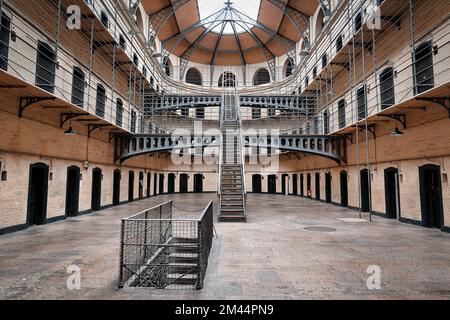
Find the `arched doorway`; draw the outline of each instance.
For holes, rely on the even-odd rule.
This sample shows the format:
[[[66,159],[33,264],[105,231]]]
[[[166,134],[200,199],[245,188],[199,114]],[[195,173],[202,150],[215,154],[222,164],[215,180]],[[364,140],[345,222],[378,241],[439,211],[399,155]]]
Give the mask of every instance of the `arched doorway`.
[[[139,199],[143,199],[144,197],[144,174],[145,173],[141,172],[139,174],[139,184],[138,189]]]
[[[400,213],[400,207],[399,188],[398,173],[399,173],[397,168],[389,168],[384,171],[385,183],[385,193],[386,215],[388,218],[395,219],[399,217]]]
[[[326,172],[325,177],[325,189],[326,203],[331,203],[332,201],[332,183],[331,185],[332,179],[331,172]]]
[[[168,176],[168,193],[171,194],[175,193],[175,174],[171,173]]]
[[[76,166],[72,166],[67,169],[66,199],[65,213],[67,217],[72,217],[78,215],[79,203],[79,198],[80,176],[80,168]]]
[[[304,195],[304,174],[302,174],[304,173],[300,174],[300,196],[303,197],[304,197],[305,193]]]
[[[341,206],[344,207],[348,207],[348,175],[346,171],[341,171],[340,176],[340,181],[341,201]]]
[[[369,212],[370,210],[370,174],[368,170],[367,169],[363,169],[360,173],[360,177],[361,199],[361,208],[362,212]]]
[[[120,198],[121,176],[121,172],[119,169],[115,169],[113,173],[113,205],[116,206],[120,204]]]
[[[298,176],[297,174],[293,174],[292,179],[292,194],[294,195],[298,195]]]
[[[41,225],[46,223],[47,208],[48,188],[48,184],[49,166],[43,163],[38,163],[30,165],[29,176],[28,198],[27,221],[27,226],[36,225]]]
[[[307,175],[307,196],[308,198],[312,198],[312,185],[311,187],[312,181],[311,175],[309,172]]]
[[[102,170],[99,168],[94,168],[92,172],[92,182],[91,203],[91,210],[96,211],[100,210],[101,206],[101,199],[102,177]]]
[[[195,174],[194,177],[194,192],[197,193],[202,193],[203,191],[203,175],[201,174]]]
[[[151,173],[147,173],[147,185],[146,196],[148,199],[151,195]]]
[[[255,193],[261,193],[262,191],[261,185],[262,181],[262,178],[260,174],[256,174],[252,176],[252,192]]]
[[[420,192],[421,203],[422,221],[423,226],[431,228],[442,228],[444,225],[444,220],[443,203],[441,181],[441,171],[440,166],[429,164],[419,168]]]
[[[158,187],[157,180],[158,176],[157,173],[154,173],[153,186],[153,194],[156,195],[158,194],[158,192],[157,185]]]
[[[163,173],[160,173],[159,176],[159,194],[163,194],[166,192],[164,192],[165,176]]]
[[[320,173],[316,173],[315,176],[315,199],[317,200],[321,200],[320,179]]]
[[[268,193],[271,194],[276,194],[277,190],[276,185],[276,175],[269,175],[268,178]]]
[[[128,201],[131,202],[134,200],[134,182],[135,176],[134,171],[129,171],[129,179],[128,188],[129,186],[128,193]]]
[[[179,188],[179,192],[182,193],[188,193],[188,175],[186,174],[180,174]]]

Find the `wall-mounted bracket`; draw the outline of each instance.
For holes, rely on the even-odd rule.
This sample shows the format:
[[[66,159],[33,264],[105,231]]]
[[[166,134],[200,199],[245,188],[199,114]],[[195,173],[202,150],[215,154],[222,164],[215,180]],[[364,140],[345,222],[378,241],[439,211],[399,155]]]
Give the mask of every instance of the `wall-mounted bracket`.
[[[89,115],[89,113],[61,113],[60,118],[60,128],[62,128],[65,123],[70,120],[78,117],[85,116]]]
[[[367,126],[367,129],[372,135],[375,140],[376,138],[376,125],[374,124],[370,124],[366,126],[365,124],[357,126],[355,125],[351,127],[358,128],[360,132],[361,131],[367,130],[366,129]]]
[[[406,114],[380,114],[377,116],[393,119],[399,122],[403,125],[403,129],[405,129],[407,128],[406,119]]]
[[[96,130],[102,128],[109,127],[112,125],[108,124],[89,124],[88,127],[88,138],[90,138],[92,133]]]
[[[350,72],[350,67],[349,63],[339,63],[335,62],[333,63],[333,62],[329,64],[332,65],[338,66],[344,68],[349,72]]]
[[[53,97],[21,97],[20,99],[19,106],[19,110],[18,114],[19,118],[22,118],[23,117],[23,113],[25,109],[34,104],[39,102],[51,100],[55,100],[57,98]]]
[[[439,105],[445,108],[447,111],[449,115],[449,119],[450,117],[450,97],[418,97],[420,98],[416,98],[416,100],[423,101],[431,102],[435,104]]]

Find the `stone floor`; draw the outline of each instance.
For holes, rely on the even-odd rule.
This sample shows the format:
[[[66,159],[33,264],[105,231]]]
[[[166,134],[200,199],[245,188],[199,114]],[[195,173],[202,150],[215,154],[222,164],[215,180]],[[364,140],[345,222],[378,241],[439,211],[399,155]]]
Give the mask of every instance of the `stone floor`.
[[[359,221],[357,212],[296,197],[275,195],[249,195],[249,220],[247,224],[216,224],[218,236],[214,241],[204,288],[200,291],[159,291],[144,289],[117,289],[120,219],[140,210],[173,198],[176,207],[184,206],[190,211],[203,208],[211,199],[217,200],[214,194],[190,194],[157,197],[106,210],[93,214],[30,229],[0,237],[0,299],[286,299],[450,299],[450,235],[439,231],[408,225],[377,217],[371,222]],[[73,263],[81,268],[81,290],[68,290],[66,286],[67,277],[66,270]],[[366,285],[368,276],[367,269],[371,264],[381,267],[381,290],[369,290]],[[314,231],[314,227],[335,227],[335,232]]]

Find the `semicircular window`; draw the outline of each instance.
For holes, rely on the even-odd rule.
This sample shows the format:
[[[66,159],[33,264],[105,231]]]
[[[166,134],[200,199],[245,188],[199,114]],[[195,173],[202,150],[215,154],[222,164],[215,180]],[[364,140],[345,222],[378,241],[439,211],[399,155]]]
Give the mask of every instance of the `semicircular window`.
[[[220,76],[218,84],[219,87],[235,87],[236,85],[236,78],[234,74],[230,72],[225,72]]]
[[[254,76],[253,80],[253,84],[256,85],[260,85],[270,83],[270,75],[267,69],[263,68],[262,68],[258,70],[257,71]]]
[[[186,76],[186,83],[202,86],[202,76],[199,70],[195,68],[191,68],[187,71]]]

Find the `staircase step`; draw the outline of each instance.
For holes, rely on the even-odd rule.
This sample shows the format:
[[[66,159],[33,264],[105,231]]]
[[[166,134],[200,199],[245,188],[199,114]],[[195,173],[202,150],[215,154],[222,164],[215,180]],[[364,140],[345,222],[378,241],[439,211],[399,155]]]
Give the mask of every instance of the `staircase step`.
[[[182,285],[195,285],[197,282],[197,278],[195,274],[189,275],[185,275],[178,273],[174,273],[172,274],[168,274],[167,277],[167,281],[173,284]]]

